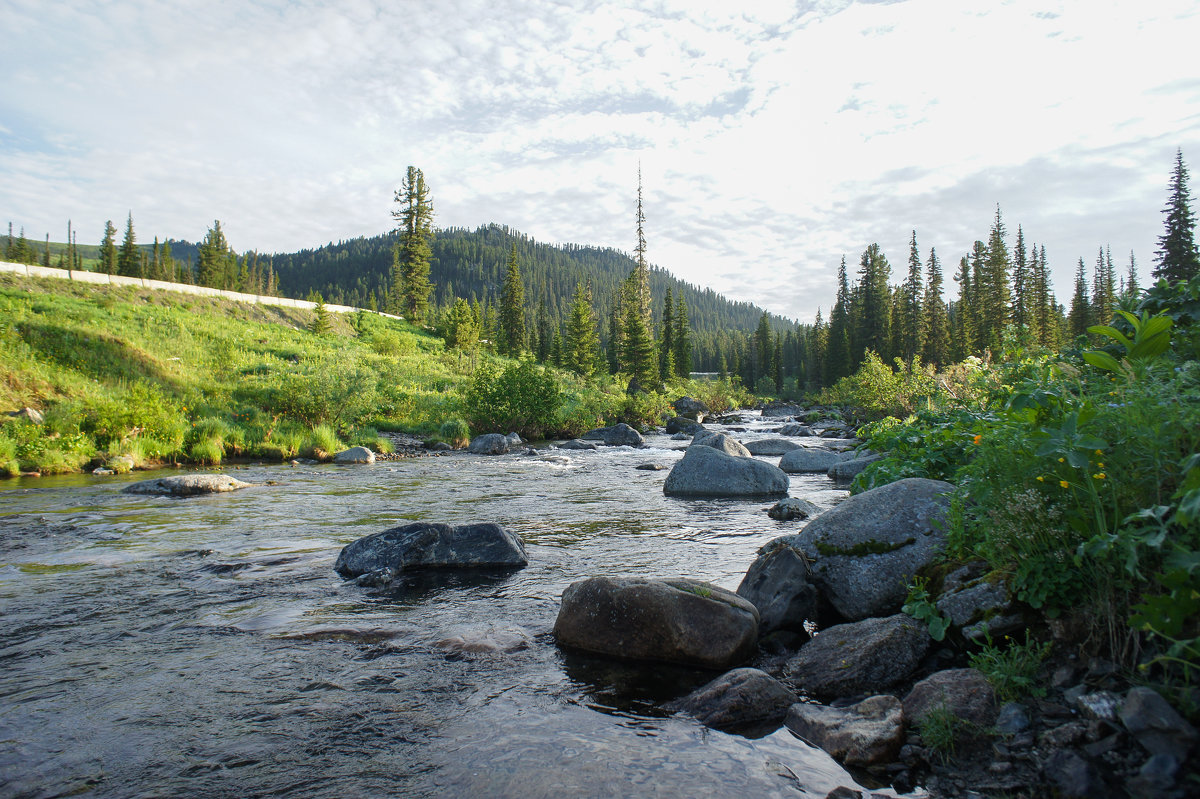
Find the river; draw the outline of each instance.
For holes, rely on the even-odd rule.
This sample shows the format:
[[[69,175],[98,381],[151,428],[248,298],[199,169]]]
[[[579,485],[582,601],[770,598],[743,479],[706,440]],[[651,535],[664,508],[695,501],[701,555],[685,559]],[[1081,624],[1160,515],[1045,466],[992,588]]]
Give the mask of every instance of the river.
[[[121,494],[123,485],[155,475],[45,477],[0,481],[0,795],[18,797],[266,796],[665,797],[819,797],[854,780],[826,755],[783,730],[759,739],[725,734],[662,711],[660,705],[717,675],[653,665],[624,664],[561,651],[550,634],[563,588],[592,575],[691,576],[735,589],[760,544],[797,526],[767,518],[768,501],[698,500],[664,497],[665,471],[635,470],[640,463],[673,464],[685,443],[652,434],[646,448],[487,457],[459,453],[350,467],[327,465],[253,465],[225,470],[258,486],[238,492],[183,500]],[[391,592],[357,587],[331,570],[342,545],[409,520],[501,523],[520,535],[528,546],[529,567],[509,574],[438,578]],[[792,476],[791,494],[829,509],[846,494],[824,476]],[[454,638],[509,641],[514,651],[475,654],[457,651]],[[767,423],[754,417],[737,436],[745,440],[764,436]]]

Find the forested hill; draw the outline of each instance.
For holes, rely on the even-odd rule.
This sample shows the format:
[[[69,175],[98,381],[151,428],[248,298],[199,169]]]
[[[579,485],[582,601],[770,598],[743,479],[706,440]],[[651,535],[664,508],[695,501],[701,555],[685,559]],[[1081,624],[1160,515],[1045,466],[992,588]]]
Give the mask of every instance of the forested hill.
[[[459,297],[493,307],[498,299],[503,273],[514,242],[517,247],[520,269],[525,288],[526,309],[531,321],[541,301],[545,301],[552,320],[565,320],[577,282],[591,281],[596,315],[605,328],[617,288],[634,267],[634,260],[627,254],[610,248],[544,244],[506,226],[491,224],[472,230],[453,228],[436,231],[432,243],[432,264],[430,278],[435,288],[430,302],[444,308]],[[368,307],[372,294],[381,307],[390,281],[395,234],[389,233],[369,238],[358,238],[300,252],[271,255],[281,295],[303,298],[314,290],[333,303]],[[686,301],[692,328],[702,339],[714,336],[719,331],[753,331],[758,325],[764,310],[750,303],[730,301],[716,292],[681,281],[662,269],[652,268],[650,279],[656,325],[667,288]],[[783,329],[795,327],[789,320],[772,316],[772,327]]]

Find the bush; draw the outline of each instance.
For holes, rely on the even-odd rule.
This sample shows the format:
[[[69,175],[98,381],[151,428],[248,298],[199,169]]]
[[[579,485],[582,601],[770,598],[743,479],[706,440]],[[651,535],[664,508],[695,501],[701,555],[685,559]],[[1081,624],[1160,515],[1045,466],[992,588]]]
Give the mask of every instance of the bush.
[[[479,368],[467,391],[464,406],[473,428],[479,432],[518,432],[523,438],[534,439],[539,438],[556,423],[562,399],[562,389],[557,379],[548,369],[527,361],[512,365],[500,373],[494,366],[484,365]]]
[[[20,467],[17,457],[17,442],[6,434],[0,433],[0,475],[11,477],[17,477],[20,473]]]
[[[317,460],[322,461],[330,460],[338,452],[346,448],[344,443],[338,437],[336,431],[331,425],[318,425],[310,431],[303,446],[304,454]]]
[[[938,389],[932,367],[921,365],[918,357],[909,365],[899,358],[895,359],[895,370],[887,366],[875,352],[867,351],[865,360],[855,374],[842,378],[833,386],[824,390],[821,395],[821,402],[857,406],[877,415],[907,416],[917,409],[931,407]]]
[[[451,418],[442,423],[439,428],[438,435],[439,439],[457,448],[466,447],[470,442],[470,429],[466,422],[459,418]]]
[[[224,451],[220,442],[212,437],[195,440],[188,448],[188,456],[193,462],[203,465],[215,466],[220,464],[224,455]]]

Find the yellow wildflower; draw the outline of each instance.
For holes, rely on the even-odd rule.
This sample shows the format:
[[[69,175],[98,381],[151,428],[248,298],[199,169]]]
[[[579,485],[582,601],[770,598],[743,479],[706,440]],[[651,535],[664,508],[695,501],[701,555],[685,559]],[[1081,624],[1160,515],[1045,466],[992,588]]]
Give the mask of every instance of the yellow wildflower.
[[[1039,475],[1039,476],[1035,477],[1038,482],[1044,482],[1044,477]]]
[[[1093,478],[1101,480],[1105,479],[1106,477],[1105,473],[1101,472],[1099,473],[1093,474]]]
[[[1094,452],[1095,455],[1099,457],[1103,455],[1102,450],[1098,449],[1097,448]]]
[[[981,442],[982,438],[981,434],[974,435],[973,442],[975,445],[979,445]]]
[[[1060,480],[1059,485],[1060,483],[1060,487],[1064,488],[1064,489],[1069,487],[1069,483],[1065,480]]]
[[[1064,457],[1060,457],[1058,460],[1059,463],[1063,463],[1065,462],[1065,458]]]

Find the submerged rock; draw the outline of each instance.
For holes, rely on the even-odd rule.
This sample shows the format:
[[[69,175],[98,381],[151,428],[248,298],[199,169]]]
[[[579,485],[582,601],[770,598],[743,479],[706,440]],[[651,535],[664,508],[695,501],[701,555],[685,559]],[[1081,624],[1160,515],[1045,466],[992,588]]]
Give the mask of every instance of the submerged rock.
[[[913,674],[930,645],[931,639],[925,625],[904,614],[885,618],[875,618],[831,627],[820,632],[799,651],[785,666],[785,678],[801,691],[824,700],[882,691],[905,680]]]
[[[678,433],[685,433],[689,435],[693,435],[697,432],[704,429],[703,425],[695,420],[680,416],[675,416],[668,421],[665,427],[665,431],[669,436]]]
[[[598,654],[627,659],[671,662],[711,669],[727,669],[746,660],[754,654],[758,628],[758,613],[750,602],[717,586],[688,578],[654,579],[635,577],[594,577],[571,584],[564,592],[554,631],[560,645]]]
[[[870,464],[881,459],[881,455],[873,454],[867,456],[854,458],[835,463],[830,466],[827,473],[829,477],[841,481],[847,481],[851,480],[865,469]]]
[[[589,451],[596,450],[597,446],[590,442],[584,441],[580,439],[572,439],[558,444],[557,448],[567,450],[585,450]]]
[[[532,637],[528,631],[520,627],[514,626],[499,628],[489,626],[482,628],[472,628],[464,630],[440,640],[434,644],[437,648],[455,654],[509,654],[528,649],[532,641]]]
[[[877,695],[845,708],[837,708],[805,703],[794,704],[788,712],[786,724],[792,732],[827,752],[835,759],[849,766],[869,766],[894,760],[904,741],[903,711],[900,700],[891,695]]]
[[[610,427],[598,428],[588,432],[581,437],[584,441],[600,441],[606,445],[613,446],[622,446],[639,447],[644,446],[644,439],[640,433],[625,423],[620,423]]]
[[[673,467],[664,484],[664,495],[675,496],[738,497],[745,496],[769,496],[786,494],[789,486],[787,475],[773,465],[747,457],[737,457],[710,446],[693,444]]]
[[[785,521],[815,517],[820,513],[820,509],[810,501],[794,498],[787,498],[778,502],[768,510],[768,516],[774,519]]]
[[[386,572],[388,577],[412,569],[482,568],[521,568],[528,564],[524,544],[519,537],[497,524],[487,523],[453,526],[437,523],[418,522],[400,526],[359,539],[343,548],[334,566],[335,571],[347,578]]]
[[[683,698],[667,704],[667,710],[683,712],[697,719],[707,726],[728,732],[771,732],[782,723],[791,705],[798,701],[798,696],[784,684],[762,671],[754,668],[739,668],[728,672]]]
[[[709,407],[704,403],[689,396],[684,396],[674,401],[672,405],[678,416],[695,420],[697,422],[702,423],[705,417],[710,411]]]
[[[131,484],[123,489],[122,493],[172,496],[183,497],[229,492],[254,485],[226,475],[199,474],[187,474],[153,479]]]

